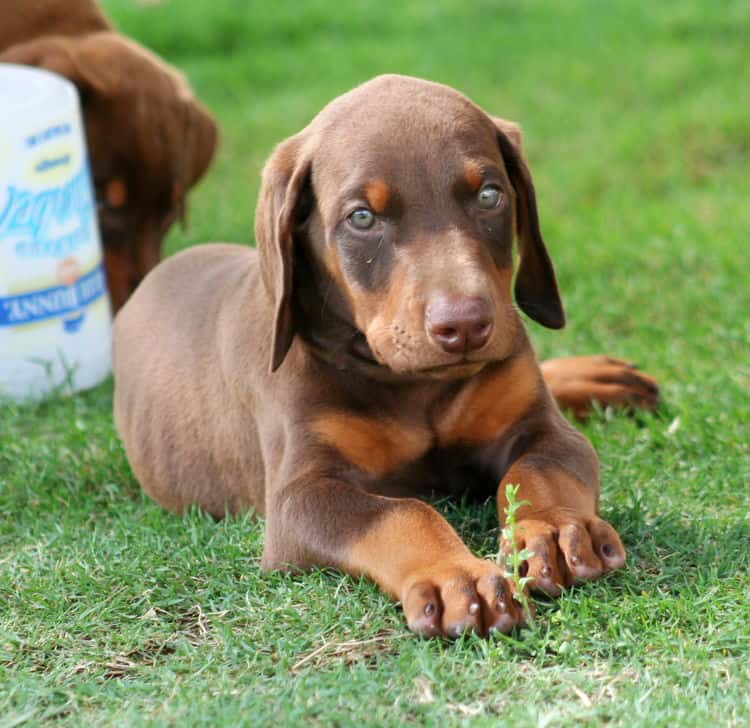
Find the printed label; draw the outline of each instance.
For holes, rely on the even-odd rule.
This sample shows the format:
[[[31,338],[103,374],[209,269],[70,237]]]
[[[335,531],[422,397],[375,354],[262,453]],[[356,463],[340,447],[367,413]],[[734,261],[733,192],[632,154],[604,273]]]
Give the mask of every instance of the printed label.
[[[64,326],[66,331],[73,332],[77,330],[83,320],[83,309],[98,299],[106,293],[106,279],[102,264],[76,280],[72,284],[56,286],[17,295],[0,298],[0,327],[25,325],[56,317],[65,317]]]
[[[7,199],[0,212],[0,239],[13,239],[13,250],[19,258],[60,258],[69,255],[91,240],[92,217],[95,213],[87,167],[85,163],[70,180],[62,185],[37,191],[25,189],[12,185],[8,187]]]

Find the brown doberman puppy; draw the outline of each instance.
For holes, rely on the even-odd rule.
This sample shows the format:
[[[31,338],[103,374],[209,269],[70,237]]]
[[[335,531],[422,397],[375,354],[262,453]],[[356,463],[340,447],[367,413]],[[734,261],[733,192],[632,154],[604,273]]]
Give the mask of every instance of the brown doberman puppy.
[[[165,507],[179,512],[194,503],[215,516],[252,507],[267,518],[263,564],[268,570],[332,565],[354,575],[366,574],[402,603],[410,628],[422,634],[455,636],[468,629],[509,631],[522,617],[500,568],[473,555],[443,517],[416,496],[444,492],[496,493],[502,516],[506,483],[521,484],[520,540],[535,553],[527,565],[535,587],[552,594],[577,580],[593,579],[625,563],[625,551],[614,528],[598,517],[599,467],[593,448],[561,415],[548,390],[511,296],[513,239],[518,233],[520,256],[514,289],[517,304],[533,319],[553,329],[564,325],[564,315],[553,270],[539,228],[534,191],[515,124],[492,118],[456,91],[438,84],[399,76],[382,76],[331,102],[303,131],[279,145],[265,167],[256,220],[257,249],[217,244],[196,247],[168,259],[153,271],[116,318],[114,352],[116,422],[134,472],[147,493]],[[592,392],[598,378],[610,379],[613,386],[638,389],[642,398],[654,397],[652,380],[617,362],[594,358],[582,386]],[[570,359],[557,373],[576,369]]]
[[[109,290],[114,310],[118,310],[143,277],[159,260],[162,242],[173,220],[184,215],[186,193],[207,170],[217,143],[217,128],[205,108],[195,100],[184,77],[154,54],[116,32],[93,0],[4,0],[0,28],[0,62],[39,66],[62,75],[74,82],[80,92],[103,243]]]

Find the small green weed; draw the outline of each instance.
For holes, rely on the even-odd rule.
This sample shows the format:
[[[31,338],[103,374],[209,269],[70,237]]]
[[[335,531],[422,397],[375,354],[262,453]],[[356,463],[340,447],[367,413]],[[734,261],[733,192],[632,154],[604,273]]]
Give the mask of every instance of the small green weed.
[[[532,578],[521,574],[523,563],[533,556],[534,552],[525,548],[519,550],[516,531],[517,523],[517,511],[525,505],[530,505],[528,500],[517,500],[517,495],[520,488],[520,484],[515,485],[508,483],[505,490],[507,505],[504,510],[505,516],[505,524],[501,533],[501,546],[498,556],[498,564],[505,569],[505,577],[510,580],[514,591],[514,599],[521,605],[527,626],[534,627],[533,609],[527,588]]]

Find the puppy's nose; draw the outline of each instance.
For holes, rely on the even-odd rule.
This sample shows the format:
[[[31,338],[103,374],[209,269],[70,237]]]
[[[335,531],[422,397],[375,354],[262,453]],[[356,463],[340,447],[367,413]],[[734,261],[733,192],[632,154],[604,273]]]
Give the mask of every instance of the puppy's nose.
[[[491,334],[494,322],[492,310],[488,301],[481,297],[453,298],[438,296],[429,302],[426,311],[426,324],[428,333],[443,350],[450,353],[457,353],[473,351],[479,349],[486,344]]]

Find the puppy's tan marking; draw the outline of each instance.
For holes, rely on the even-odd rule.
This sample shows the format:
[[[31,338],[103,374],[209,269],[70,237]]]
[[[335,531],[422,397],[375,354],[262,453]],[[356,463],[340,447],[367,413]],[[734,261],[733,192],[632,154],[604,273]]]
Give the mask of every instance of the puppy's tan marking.
[[[127,202],[128,194],[127,188],[123,180],[119,178],[113,178],[107,184],[105,190],[105,196],[108,206],[112,208],[120,208]]]
[[[475,160],[468,159],[464,163],[464,174],[467,182],[471,189],[475,191],[479,189],[482,181],[483,175],[481,164]]]
[[[426,452],[432,442],[429,432],[424,428],[407,427],[391,420],[370,418],[345,412],[329,411],[315,418],[312,423],[311,430],[318,438],[338,451],[346,460],[373,476],[382,476],[417,459]]]
[[[452,402],[437,423],[438,438],[441,445],[462,444],[477,444],[497,439],[528,410],[539,398],[540,376],[531,350],[527,350],[502,367],[483,372],[469,382]]]
[[[379,214],[385,210],[389,197],[389,189],[385,182],[379,179],[375,179],[369,183],[365,188],[365,197],[373,211]]]
[[[468,556],[465,547],[456,534],[438,514],[425,508],[420,504],[392,510],[365,532],[362,536],[348,551],[347,560],[354,573],[370,575],[365,565],[374,560],[388,565],[386,569],[379,568],[376,580],[383,589],[397,598],[401,597],[401,589],[411,573],[428,570],[434,563],[433,553],[440,553],[446,561],[455,553],[457,561]],[[404,534],[408,534],[408,543],[404,543]]]
[[[545,521],[559,524],[564,523],[572,512],[584,517],[592,517],[596,515],[596,499],[591,486],[583,482],[568,471],[557,465],[547,462],[543,468],[537,463],[528,463],[522,461],[514,464],[502,478],[498,492],[498,499],[504,508],[507,504],[505,497],[505,484],[522,483],[522,497],[532,505],[523,506],[518,513],[522,521],[537,514],[545,514]],[[550,488],[550,483],[554,484],[555,488]],[[501,518],[504,511],[499,511]]]
[[[355,322],[357,326],[368,334],[382,326],[386,327],[396,316],[400,304],[413,293],[408,284],[404,267],[396,265],[391,275],[391,280],[387,290],[383,291],[372,291],[356,290],[356,307],[354,308]]]

